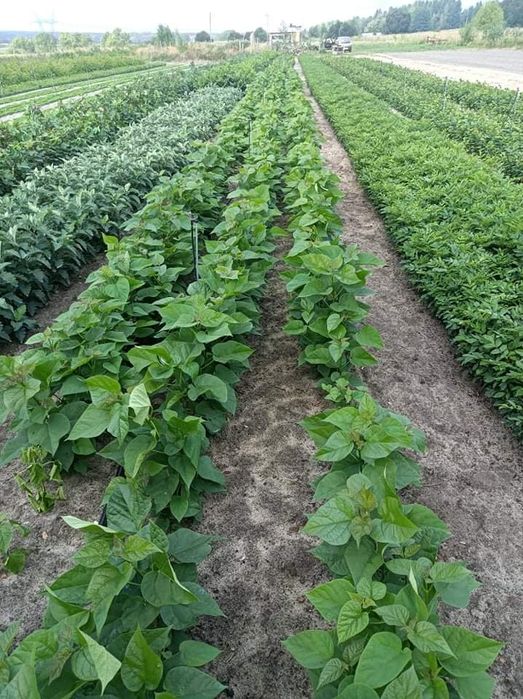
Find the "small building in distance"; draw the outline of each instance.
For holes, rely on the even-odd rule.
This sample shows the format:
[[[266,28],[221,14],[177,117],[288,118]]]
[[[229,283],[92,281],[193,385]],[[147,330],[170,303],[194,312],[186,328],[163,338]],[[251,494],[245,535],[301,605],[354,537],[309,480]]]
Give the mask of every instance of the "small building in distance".
[[[284,31],[271,32],[268,34],[269,38],[269,48],[295,48],[300,46],[302,38],[302,27],[300,26],[290,25],[289,29]]]

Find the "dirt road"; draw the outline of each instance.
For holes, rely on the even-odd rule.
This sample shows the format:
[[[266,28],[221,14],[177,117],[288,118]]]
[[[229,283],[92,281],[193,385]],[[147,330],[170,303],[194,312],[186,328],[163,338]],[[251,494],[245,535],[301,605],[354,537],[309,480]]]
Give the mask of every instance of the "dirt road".
[[[366,57],[393,63],[409,68],[420,70],[442,77],[467,80],[473,82],[483,82],[499,87],[523,90],[523,51],[512,49],[458,49],[425,52],[391,53],[364,55]]]

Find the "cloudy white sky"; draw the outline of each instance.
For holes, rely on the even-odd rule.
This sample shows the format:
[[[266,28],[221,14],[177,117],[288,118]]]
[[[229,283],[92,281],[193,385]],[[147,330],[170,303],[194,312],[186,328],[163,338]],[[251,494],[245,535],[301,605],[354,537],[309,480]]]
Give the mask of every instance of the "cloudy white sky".
[[[213,32],[233,28],[239,31],[246,31],[258,26],[266,28],[268,14],[270,30],[276,30],[282,21],[306,26],[333,19],[347,19],[356,15],[368,16],[379,8],[385,9],[392,5],[404,4],[404,0],[328,0],[317,2],[310,0],[266,0],[262,2],[243,0],[189,0],[174,2],[162,0],[89,0],[83,3],[76,0],[2,0],[0,12],[0,30],[38,30],[41,20],[45,29],[50,29],[45,20],[55,19],[55,31],[106,31],[118,26],[127,31],[153,31],[159,23],[165,23],[181,31],[194,31],[208,28],[211,12]]]

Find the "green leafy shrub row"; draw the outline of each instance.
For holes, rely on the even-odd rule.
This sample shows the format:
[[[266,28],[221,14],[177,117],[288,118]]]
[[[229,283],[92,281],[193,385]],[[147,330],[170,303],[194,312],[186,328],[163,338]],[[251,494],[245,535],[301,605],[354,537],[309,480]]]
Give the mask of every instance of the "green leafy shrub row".
[[[122,127],[138,121],[155,109],[193,90],[210,85],[245,87],[256,66],[265,64],[262,59],[248,59],[231,66],[172,71],[138,78],[124,85],[116,85],[102,94],[86,96],[82,100],[64,105],[52,110],[30,110],[26,117],[0,124],[0,195],[7,194],[21,180],[30,175],[34,169],[69,158],[85,149],[89,145],[110,142]]]
[[[89,400],[77,401],[83,378],[112,372],[119,383],[122,349],[147,342],[158,333],[161,319],[155,302],[159,296],[184,292],[193,277],[192,218],[197,218],[200,235],[205,235],[219,223],[231,160],[246,147],[244,132],[247,127],[249,100],[244,100],[222,125],[218,142],[203,146],[187,155],[189,162],[178,175],[156,186],[147,197],[148,203],[125,225],[129,234],[121,239],[105,237],[108,264],[90,275],[88,289],[43,333],[33,336],[28,342],[42,346],[13,357],[2,357],[2,385],[5,390],[0,419],[14,416],[10,427],[18,434],[3,448],[1,462],[5,463],[22,453],[28,473],[19,479],[29,494],[36,509],[45,510],[53,504],[53,493],[47,481],[59,484],[62,474],[72,468],[82,472],[87,466],[86,460],[98,450],[94,437],[68,440],[76,418],[89,408]],[[129,399],[122,404],[114,400],[91,414],[101,419],[97,428],[116,432],[115,437],[124,436],[128,427],[130,406]],[[83,386],[84,399],[89,397],[88,386]],[[44,428],[35,431],[35,424],[41,424]],[[67,423],[68,431],[60,434]],[[237,132],[228,126],[230,120]]]
[[[75,80],[75,76],[61,80],[50,80],[48,85],[14,92],[0,97],[0,117],[32,109],[42,105],[51,103],[67,97],[92,91],[99,87],[120,84],[134,79],[138,77],[142,78],[160,72],[164,72],[168,69],[165,63],[159,62],[153,62],[140,66],[123,68],[97,72],[89,74],[82,74]]]
[[[523,204],[519,186],[510,182],[481,160],[464,152],[463,148],[435,130],[419,129],[415,124],[389,111],[382,102],[356,86],[321,61],[306,56],[302,62],[311,88],[353,160],[360,180],[383,217],[388,230],[405,259],[405,266],[422,294],[449,331],[460,360],[483,385],[487,393],[519,435],[523,429],[523,290],[521,233],[523,222]]]
[[[342,224],[334,209],[340,195],[335,177],[324,168],[311,126],[302,129],[302,142],[289,153],[291,169],[286,178],[285,211],[291,215],[288,227],[295,241],[286,258],[287,270],[284,275],[290,297],[288,333],[298,337],[302,346],[300,362],[313,366],[319,373],[322,387],[334,407],[305,419],[302,424],[317,447],[316,458],[330,467],[314,483],[314,501],[320,505],[307,521],[304,531],[322,541],[312,552],[330,569],[333,579],[310,590],[305,596],[324,619],[324,627],[301,632],[285,640],[284,646],[308,672],[316,699],[489,699],[494,683],[486,673],[502,644],[460,627],[442,624],[438,612],[439,603],[465,608],[478,583],[462,562],[437,561],[438,548],[450,535],[446,525],[431,509],[417,503],[403,504],[398,493],[405,487],[420,484],[420,467],[410,454],[425,450],[425,438],[404,416],[392,413],[374,401],[354,373],[354,368],[375,364],[372,349],[382,346],[378,331],[366,322],[369,269],[379,263],[376,258],[338,240]]]
[[[404,72],[410,69],[401,69],[401,73],[383,71],[379,62],[371,60],[355,61],[342,59],[340,60],[326,59],[328,64],[357,85],[383,100],[399,112],[424,124],[444,132],[451,138],[463,143],[466,149],[473,154],[487,157],[491,163],[499,167],[504,174],[518,182],[523,181],[523,121],[517,121],[506,116],[493,115],[491,110],[479,111],[462,106],[432,89],[430,77],[427,75],[427,85],[420,84],[410,85],[408,77],[404,78]]]
[[[0,340],[22,339],[31,325],[27,318],[46,303],[52,291],[58,286],[68,286],[72,275],[101,249],[102,234],[115,233],[126,219],[139,208],[145,195],[164,173],[171,174],[185,164],[193,139],[209,137],[217,124],[240,97],[240,90],[231,87],[219,88],[210,87],[192,93],[189,97],[159,108],[137,123],[124,129],[112,144],[95,145],[60,165],[37,170],[32,177],[19,185],[10,196],[0,199]]]
[[[19,387],[39,388],[24,409],[22,394],[16,412],[34,408],[34,397],[46,414],[40,422],[37,409],[32,414],[33,425],[41,432],[29,449],[41,449],[50,462],[57,456],[56,442],[74,442],[74,461],[81,462],[85,445],[95,442],[98,453],[120,465],[123,475],[112,480],[104,498],[106,521],[104,526],[66,517],[67,523],[83,532],[86,543],[75,556],[76,565],[47,587],[48,606],[43,629],[33,632],[10,652],[16,629],[11,627],[0,636],[0,682],[5,695],[55,699],[134,696],[146,699],[213,699],[225,687],[200,669],[217,655],[217,649],[189,638],[187,632],[203,614],[220,615],[217,604],[197,583],[196,565],[209,553],[212,537],[194,533],[183,525],[199,515],[202,494],[222,490],[224,478],[205,454],[209,438],[235,409],[234,387],[252,352],[243,339],[258,322],[257,302],[266,272],[271,265],[270,223],[278,213],[274,200],[281,189],[285,150],[299,141],[291,89],[299,94],[289,62],[282,60],[260,76],[222,128],[216,144],[201,146],[183,173],[155,189],[146,207],[130,223],[132,234],[120,241],[108,238],[108,266],[96,274],[80,302],[40,338],[43,347],[13,359],[18,367]],[[197,211],[206,252],[200,258],[195,280],[191,251],[191,217]],[[83,403],[75,418],[68,435],[55,432],[56,417],[67,404],[71,410],[75,400]],[[245,149],[245,161],[238,174],[227,183],[226,175]],[[219,223],[210,231],[229,185],[233,188]],[[91,313],[94,322],[75,331],[74,317],[81,323]],[[43,367],[48,356],[52,374]]]
[[[362,64],[386,77],[401,78],[402,86],[415,88],[438,95],[443,98],[446,93],[448,100],[467,108],[498,116],[504,119],[510,118],[521,125],[523,121],[523,104],[516,91],[505,88],[499,88],[488,85],[461,80],[447,80],[428,73],[378,61],[363,59]]]

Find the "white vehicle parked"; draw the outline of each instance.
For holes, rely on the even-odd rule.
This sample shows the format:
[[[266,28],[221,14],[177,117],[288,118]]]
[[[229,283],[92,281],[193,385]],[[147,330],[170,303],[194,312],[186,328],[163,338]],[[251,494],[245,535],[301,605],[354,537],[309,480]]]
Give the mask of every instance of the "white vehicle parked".
[[[332,51],[334,54],[341,53],[348,53],[352,52],[352,39],[348,36],[341,36],[336,39],[332,47]]]

